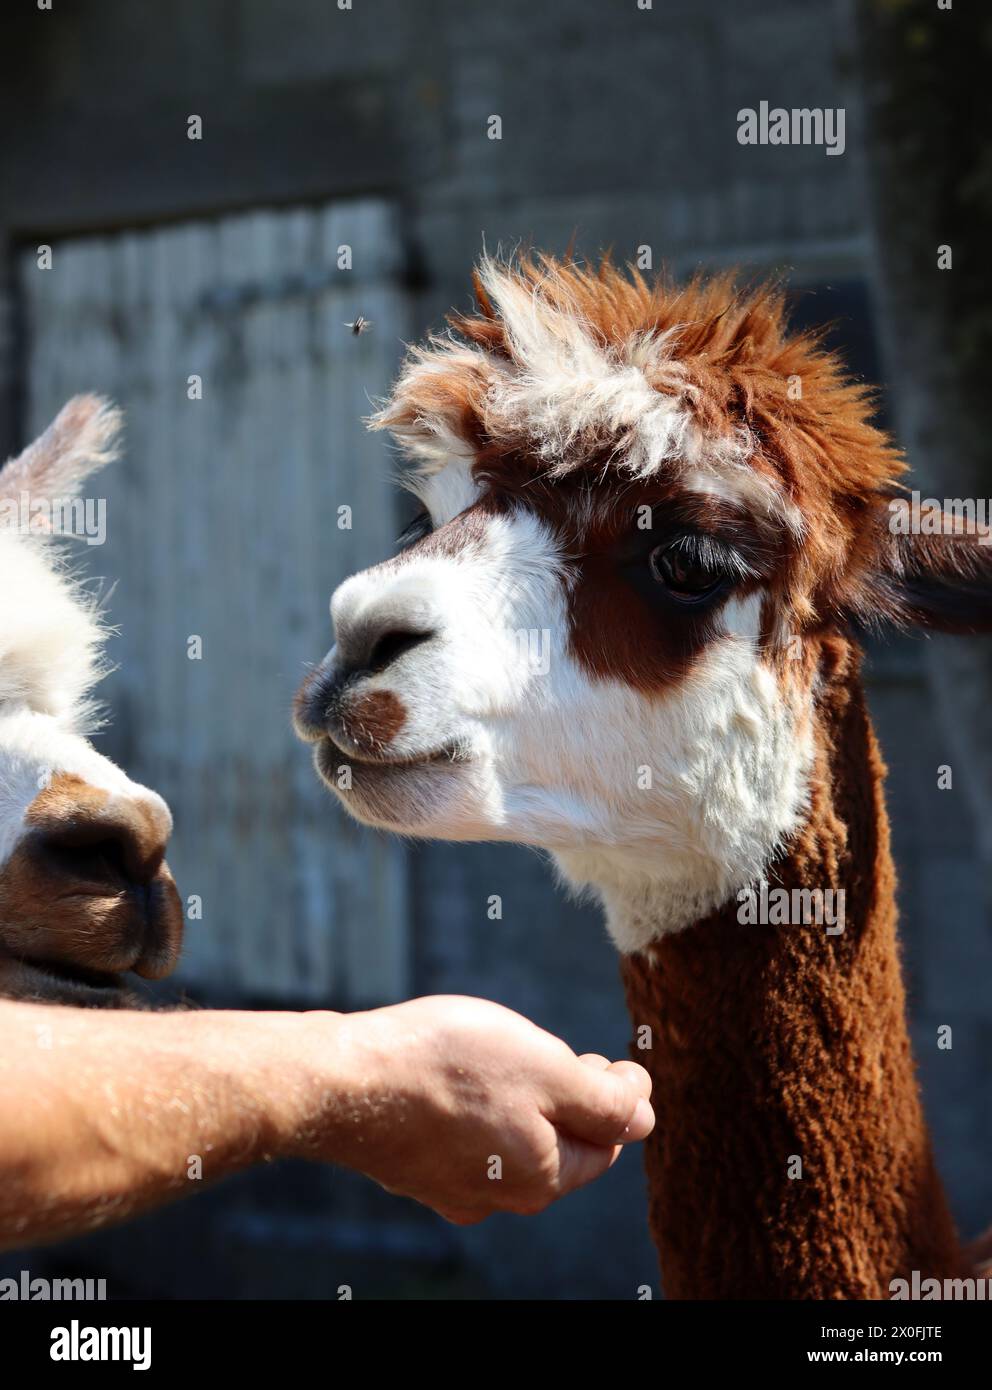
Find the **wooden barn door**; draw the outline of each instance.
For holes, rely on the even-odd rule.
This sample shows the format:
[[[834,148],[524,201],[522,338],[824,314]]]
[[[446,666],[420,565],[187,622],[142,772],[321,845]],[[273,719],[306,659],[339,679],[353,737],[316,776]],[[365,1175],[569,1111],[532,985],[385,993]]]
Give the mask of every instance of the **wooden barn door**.
[[[103,687],[113,724],[99,744],[170,800],[177,824],[171,860],[182,895],[194,901],[181,974],[190,984],[237,998],[359,1003],[397,998],[407,989],[408,917],[403,847],[348,820],[316,781],[307,752],[290,733],[290,700],[306,666],[330,646],[328,596],[343,576],[389,554],[395,538],[396,503],[387,448],[360,423],[389,382],[408,331],[397,227],[389,206],[368,201],[316,210],[264,211],[171,227],[53,243],[51,269],[40,269],[34,248],[22,255],[19,279],[27,341],[27,431],[39,431],[70,394],[95,390],[111,396],[126,412],[125,456],[91,490],[107,500],[107,544],[79,551],[89,572],[115,583],[108,614],[121,631],[110,647],[118,669]],[[372,327],[357,337],[345,325],[361,314]]]

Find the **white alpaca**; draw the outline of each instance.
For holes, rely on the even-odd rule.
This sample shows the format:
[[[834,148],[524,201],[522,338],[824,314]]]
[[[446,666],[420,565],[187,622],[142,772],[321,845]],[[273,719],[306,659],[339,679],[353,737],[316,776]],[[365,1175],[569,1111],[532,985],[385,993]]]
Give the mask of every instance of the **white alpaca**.
[[[172,822],[167,806],[157,794],[131,780],[87,741],[97,721],[92,692],[101,675],[105,630],[96,607],[66,569],[45,526],[58,507],[79,496],[84,480],[112,458],[120,415],[95,396],[79,396],[70,401],[45,433],[0,471],[0,993],[81,1003],[116,1003],[127,999],[119,976],[129,970],[150,978],[167,974],[175,964],[182,933],[182,916],[176,890],[163,858]]]

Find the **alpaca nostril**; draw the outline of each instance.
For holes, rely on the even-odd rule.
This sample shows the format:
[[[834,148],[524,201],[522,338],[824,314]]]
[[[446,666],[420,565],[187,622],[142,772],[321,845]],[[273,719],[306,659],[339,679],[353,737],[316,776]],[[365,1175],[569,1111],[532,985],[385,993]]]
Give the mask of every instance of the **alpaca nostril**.
[[[112,838],[105,838],[90,844],[67,843],[58,838],[44,838],[41,848],[50,863],[74,880],[104,886],[125,884],[128,880],[124,851],[120,842]]]
[[[368,656],[366,666],[371,673],[380,673],[409,651],[428,641],[434,636],[434,632],[427,632],[397,629],[384,632],[376,639]]]
[[[130,820],[108,821],[104,819],[71,819],[59,825],[37,828],[33,837],[37,851],[44,858],[47,867],[58,871],[71,880],[117,891],[123,889],[145,889],[154,879],[162,865],[166,846],[164,837],[149,836],[147,824],[137,816],[133,825]]]
[[[383,672],[406,653],[431,640],[436,634],[434,630],[417,630],[397,625],[392,627],[350,626],[343,631],[338,627],[336,645],[320,665],[310,672],[294,698],[294,726],[298,736],[308,743],[318,742],[337,727],[343,698],[347,696],[356,680]]]

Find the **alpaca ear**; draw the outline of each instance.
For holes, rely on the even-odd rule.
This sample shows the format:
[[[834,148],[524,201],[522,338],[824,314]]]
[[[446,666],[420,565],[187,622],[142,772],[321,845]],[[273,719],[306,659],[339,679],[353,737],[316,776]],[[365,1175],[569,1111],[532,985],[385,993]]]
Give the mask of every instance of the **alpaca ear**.
[[[885,532],[881,539],[877,581],[871,596],[881,614],[903,624],[912,624],[931,630],[962,634],[992,632],[992,527],[936,508],[913,511],[902,499],[887,506],[884,521]]]
[[[71,399],[41,436],[0,469],[0,500],[18,500],[23,493],[48,499],[60,499],[77,495],[85,479],[117,456],[116,444],[122,421],[121,413],[105,399],[95,395],[80,395]]]

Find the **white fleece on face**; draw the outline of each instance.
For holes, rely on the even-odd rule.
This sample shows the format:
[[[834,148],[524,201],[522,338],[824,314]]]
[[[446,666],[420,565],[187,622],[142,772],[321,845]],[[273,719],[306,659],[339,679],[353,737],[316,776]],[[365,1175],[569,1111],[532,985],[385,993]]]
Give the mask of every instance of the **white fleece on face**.
[[[374,815],[353,799],[344,803],[360,817],[401,832],[453,840],[511,840],[548,848],[569,885],[596,890],[606,907],[610,930],[621,950],[637,950],[662,933],[687,927],[761,875],[773,853],[800,822],[812,753],[809,736],[759,654],[761,594],[723,604],[718,635],[677,688],[646,696],[622,681],[592,678],[571,654],[565,565],[550,531],[533,513],[522,510],[512,516],[490,517],[455,554],[417,554],[352,576],[335,594],[332,609],[340,629],[355,621],[385,630],[409,625],[435,635],[363,684],[363,689],[391,692],[405,710],[405,721],[390,745],[391,756],[410,760],[455,744],[467,760],[403,776],[392,808],[377,801]],[[438,476],[421,485],[439,526],[469,494]]]

